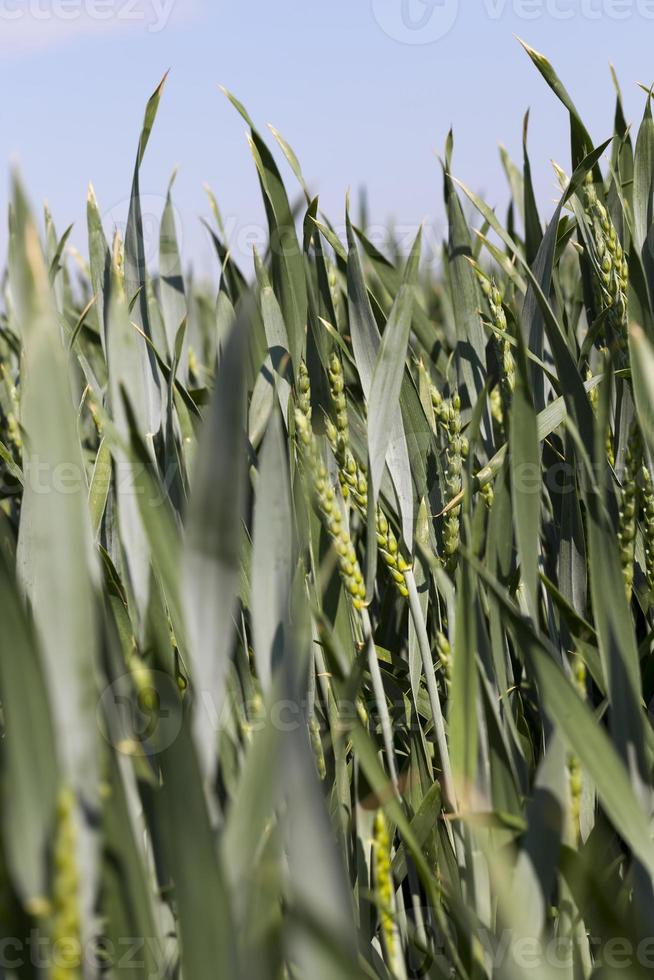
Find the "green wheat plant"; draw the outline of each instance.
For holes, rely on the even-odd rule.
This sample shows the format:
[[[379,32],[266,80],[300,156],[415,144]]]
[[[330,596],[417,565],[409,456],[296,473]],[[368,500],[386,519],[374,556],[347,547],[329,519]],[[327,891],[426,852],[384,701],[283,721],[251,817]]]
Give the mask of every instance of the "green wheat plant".
[[[109,238],[95,192],[87,193],[87,249],[75,252],[48,213],[39,221],[17,176],[13,178],[0,318],[0,976],[9,980],[409,980],[643,977],[651,975],[654,938],[654,266],[653,260],[654,126],[648,89],[640,127],[627,125],[618,86],[612,137],[595,142],[549,60],[524,46],[570,126],[572,159],[555,170],[562,189],[556,206],[541,213],[532,184],[526,120],[521,164],[502,154],[510,198],[506,219],[457,179],[453,136],[444,148],[443,183],[448,235],[438,262],[425,255],[421,231],[407,255],[391,235],[384,254],[346,201],[344,239],[308,189],[294,151],[275,129],[265,138],[238,99],[225,93],[245,123],[268,222],[269,248],[249,259],[232,251],[213,193],[206,227],[216,258],[216,286],[187,274],[180,252],[172,181],[163,200],[158,258],[147,264],[140,186],[165,78],[146,105],[124,233]]]

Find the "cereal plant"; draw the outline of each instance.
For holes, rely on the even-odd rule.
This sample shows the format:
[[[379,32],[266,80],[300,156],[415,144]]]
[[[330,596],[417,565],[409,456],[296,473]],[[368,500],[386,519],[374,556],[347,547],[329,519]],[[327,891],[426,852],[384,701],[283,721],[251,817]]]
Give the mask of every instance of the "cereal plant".
[[[72,254],[48,213],[41,228],[17,175],[13,180],[0,328],[0,795],[0,975],[6,979],[362,980],[646,977],[654,966],[654,468],[654,127],[649,90],[639,130],[626,125],[618,89],[613,138],[595,144],[550,62],[525,48],[570,120],[571,164],[555,168],[561,197],[551,212],[540,214],[532,186],[526,133],[522,167],[504,158],[512,196],[506,220],[457,180],[452,137],[443,156],[444,201],[450,230],[438,264],[424,262],[422,230],[407,255],[394,243],[382,255],[346,201],[343,241],[306,186],[295,154],[275,130],[265,139],[238,100],[227,95],[245,121],[269,227],[269,248],[241,264],[230,248],[213,195],[209,228],[219,270],[218,292],[186,275],[179,251],[171,189],[165,202],[158,262],[146,263],[139,182],[164,83],[147,104],[124,235],[109,235],[93,190],[88,194],[88,252]]]

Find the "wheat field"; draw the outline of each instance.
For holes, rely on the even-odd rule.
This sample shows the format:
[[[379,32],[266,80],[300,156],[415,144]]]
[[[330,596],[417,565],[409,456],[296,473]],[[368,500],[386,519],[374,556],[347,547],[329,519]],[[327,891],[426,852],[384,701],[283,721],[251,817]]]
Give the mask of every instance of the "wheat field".
[[[239,267],[212,194],[207,222],[219,272],[218,291],[188,276],[180,257],[172,181],[160,220],[157,256],[146,255],[139,178],[166,79],[146,104],[124,234],[109,235],[93,190],[88,195],[88,249],[84,257],[32,210],[19,177],[13,179],[0,327],[0,794],[0,976],[7,979],[310,980],[646,977],[654,966],[654,735],[650,716],[654,687],[654,127],[648,90],[639,128],[626,124],[618,85],[612,138],[596,146],[549,60],[525,45],[526,53],[569,115],[572,166],[555,170],[560,199],[545,215],[533,190],[525,120],[523,160],[503,159],[512,201],[502,216],[457,180],[452,137],[442,153],[442,178],[448,229],[437,266],[422,259],[423,228],[409,250],[391,239],[383,254],[347,203],[342,237],[308,190],[294,151],[276,131],[261,132],[235,97],[226,94],[245,121],[268,224],[268,246]]]

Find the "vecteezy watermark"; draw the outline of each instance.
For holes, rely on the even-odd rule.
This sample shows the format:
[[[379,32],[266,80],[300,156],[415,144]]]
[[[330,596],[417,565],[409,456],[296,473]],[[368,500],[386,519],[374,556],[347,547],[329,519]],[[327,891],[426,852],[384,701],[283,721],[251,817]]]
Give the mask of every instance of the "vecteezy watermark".
[[[95,936],[82,943],[76,934],[53,940],[42,930],[33,928],[24,935],[3,935],[0,939],[0,971],[13,974],[29,965],[42,973],[75,973],[81,966],[91,975],[104,975],[109,966],[117,973],[135,973],[147,980],[163,980],[173,975],[179,952],[176,936]],[[513,975],[532,976],[553,975],[557,972],[570,971],[578,957],[577,945],[572,936],[550,935],[542,936],[518,935],[508,928],[493,933],[481,928],[476,937],[488,968],[498,972],[508,968]],[[433,908],[411,906],[406,909],[406,926],[411,941],[406,956],[406,974],[412,980],[420,980],[433,975],[436,966],[440,975],[450,975],[451,962],[442,940]],[[589,934],[587,940],[594,966],[629,978],[636,970],[638,977],[654,969],[654,938],[646,936],[638,940],[617,935],[600,937]]]
[[[42,931],[32,928],[28,934],[20,936],[3,935],[0,941],[0,968],[3,976],[8,972],[21,971],[29,965],[45,975],[58,970],[62,973],[77,974],[82,964],[91,976],[103,975],[109,965],[119,972],[138,971],[139,975],[150,980],[161,980],[172,975],[177,953],[174,937],[141,937],[123,936],[112,939],[105,936],[94,937],[82,943],[77,936],[69,936],[54,940]]]
[[[584,20],[595,21],[605,19],[621,21],[634,17],[641,17],[648,20],[654,20],[654,0],[483,0],[482,6],[490,20],[498,20],[509,14],[526,21],[538,20],[546,17],[555,20],[567,21],[579,17]]]
[[[72,461],[53,462],[42,458],[37,454],[26,452],[20,482],[0,461],[0,495],[11,496],[26,490],[39,497],[54,495],[77,496],[88,493],[88,476],[83,465]],[[147,479],[148,468],[142,463],[120,457],[113,460],[113,483],[117,498],[133,496],[139,498],[146,507],[159,507],[164,503],[178,471],[174,464],[167,466],[156,481]]]
[[[36,454],[26,455],[20,480],[8,470],[5,463],[0,460],[0,497],[17,496],[27,489],[33,494],[40,497],[52,495],[74,496],[88,493],[88,477],[83,466],[72,462],[53,463],[42,459]],[[514,493],[531,495],[545,492],[559,496],[577,493],[577,479],[590,476],[600,486],[607,478],[606,465],[600,461],[581,470],[572,460],[554,458],[554,460],[520,464],[513,470],[512,483]],[[148,479],[149,471],[143,463],[117,457],[113,462],[113,483],[115,494],[119,499],[133,496],[140,499],[140,506],[159,507],[165,503],[177,474],[176,466],[172,464],[158,474],[157,479]],[[432,433],[418,429],[407,431],[413,448],[410,459],[421,459],[432,450]],[[635,480],[639,488],[644,488],[644,478],[640,473]]]
[[[253,249],[261,256],[273,255],[282,257],[294,254],[298,247],[297,240],[293,241],[290,237],[276,236],[271,240],[267,224],[253,222],[241,223],[236,215],[224,215],[221,239],[231,258],[244,265],[252,260]],[[368,223],[362,230],[367,241],[378,251],[385,255],[392,254],[403,259],[409,258],[419,227],[418,222],[400,223],[395,221],[386,223]],[[447,236],[447,227],[437,219],[423,225],[422,234],[421,260],[423,267],[439,270],[442,264],[443,243]],[[345,222],[330,225],[334,235],[346,251],[348,247]],[[322,240],[322,248],[326,248],[326,240]]]
[[[523,975],[541,975],[544,971],[551,975],[572,969],[578,954],[577,943],[571,935],[518,935],[509,928],[492,933],[483,928],[476,934],[487,965],[493,971],[509,967],[511,973]],[[438,965],[443,973],[449,972],[449,960],[437,927],[433,911],[430,907],[407,909],[407,924],[410,935],[418,940],[407,952],[407,976],[418,979],[429,976],[433,965]],[[654,937],[645,937],[638,941],[625,937],[616,936],[599,938],[589,933],[587,941],[594,963],[612,971],[629,971],[635,968],[640,972],[654,970]]]
[[[202,715],[207,729],[215,734],[217,740],[222,733],[232,731],[235,719],[233,706],[227,697],[217,700],[213,692],[186,684],[181,694],[178,682],[166,673],[134,658],[130,670],[114,678],[101,692],[96,705],[96,719],[100,733],[117,751],[127,755],[141,755],[156,756],[170,748],[181,733],[186,717]],[[265,699],[255,694],[241,703],[239,722],[251,737],[264,731],[282,737],[306,729],[313,710],[311,702],[305,698],[285,698]],[[343,699],[339,700],[339,716],[335,730],[345,735],[356,725],[364,721],[371,731],[381,732],[381,723],[376,698],[361,697],[353,700]],[[402,698],[388,702],[388,710],[392,718],[405,716],[406,706]],[[411,724],[416,732],[420,731],[417,717]],[[327,735],[327,730],[318,722],[320,731]]]
[[[387,35],[393,39],[406,44],[421,45],[433,43],[445,37],[455,25],[459,11],[459,0],[372,0],[373,14],[378,24]]]
[[[32,20],[39,23],[58,22],[73,23],[83,21],[100,23],[107,22],[142,23],[150,33],[158,33],[164,30],[168,25],[176,0],[0,0],[0,21],[11,22]]]
[[[591,22],[605,19],[620,22],[639,17],[648,21],[654,21],[654,0],[482,0],[478,15],[491,21],[498,21],[509,16],[527,22],[549,19],[564,22],[578,18]],[[456,23],[459,11],[460,0],[372,0],[373,14],[380,27],[391,38],[404,44],[423,45],[433,43],[442,39],[451,32]]]

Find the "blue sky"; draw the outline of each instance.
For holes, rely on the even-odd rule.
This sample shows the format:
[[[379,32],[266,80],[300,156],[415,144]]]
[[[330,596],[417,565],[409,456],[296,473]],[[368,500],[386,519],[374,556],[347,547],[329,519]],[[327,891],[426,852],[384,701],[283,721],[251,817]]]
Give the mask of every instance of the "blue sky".
[[[295,148],[308,181],[335,222],[341,221],[345,191],[367,185],[371,218],[378,225],[391,218],[407,229],[426,218],[434,229],[442,229],[441,180],[437,157],[451,124],[455,133],[454,171],[493,204],[502,205],[507,195],[497,149],[500,142],[519,157],[522,114],[531,106],[530,148],[538,196],[545,212],[551,209],[556,189],[550,159],[569,166],[567,118],[515,39],[517,33],[549,57],[567,84],[597,142],[610,135],[614,94],[607,64],[614,62],[623,86],[629,118],[637,124],[644,104],[635,82],[653,82],[654,1],[647,0],[458,0],[196,0],[0,0],[0,90],[4,92],[0,152],[6,175],[0,194],[0,207],[5,208],[10,163],[18,163],[35,206],[48,200],[60,230],[75,221],[72,243],[84,251],[86,186],[91,179],[108,224],[124,220],[135,150],[145,102],[166,68],[172,70],[143,168],[142,189],[154,232],[170,172],[180,166],[175,192],[184,258],[204,274],[212,268],[212,254],[197,216],[209,214],[202,183],[208,182],[216,193],[238,252],[247,250],[261,223],[258,187],[242,121],[218,89],[220,83],[237,93],[261,128],[271,121]]]

